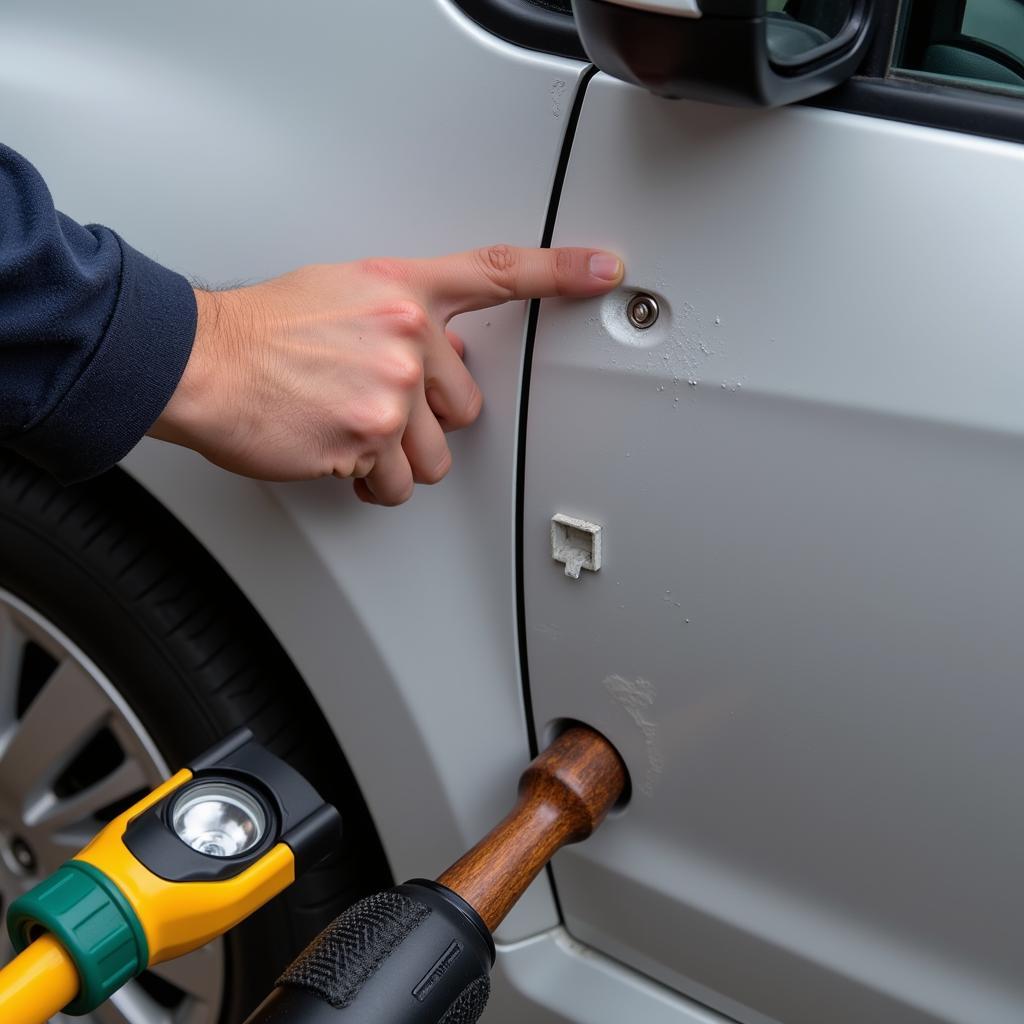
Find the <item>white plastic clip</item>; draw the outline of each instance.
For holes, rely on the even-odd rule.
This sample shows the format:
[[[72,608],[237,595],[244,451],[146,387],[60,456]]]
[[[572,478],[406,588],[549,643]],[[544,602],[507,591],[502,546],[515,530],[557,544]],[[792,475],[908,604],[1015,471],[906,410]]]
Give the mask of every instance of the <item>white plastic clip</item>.
[[[565,566],[565,575],[573,579],[578,579],[583,568],[595,572],[601,568],[602,550],[602,526],[559,513],[553,516],[551,522],[551,536],[552,558]]]

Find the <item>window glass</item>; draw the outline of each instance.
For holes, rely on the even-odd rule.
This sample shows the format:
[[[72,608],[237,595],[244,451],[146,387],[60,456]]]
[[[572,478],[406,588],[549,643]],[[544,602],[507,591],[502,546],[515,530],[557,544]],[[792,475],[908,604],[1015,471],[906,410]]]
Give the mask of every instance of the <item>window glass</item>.
[[[913,0],[903,28],[897,66],[905,70],[954,80],[961,84],[1024,91],[1024,0]]]

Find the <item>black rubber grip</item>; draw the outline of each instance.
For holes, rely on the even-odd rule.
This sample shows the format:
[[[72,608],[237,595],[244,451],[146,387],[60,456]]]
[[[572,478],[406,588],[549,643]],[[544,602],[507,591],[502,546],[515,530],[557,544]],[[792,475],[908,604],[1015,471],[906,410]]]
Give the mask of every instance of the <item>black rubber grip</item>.
[[[247,1024],[407,1024],[476,1024],[489,997],[489,972],[494,960],[494,943],[479,916],[460,897],[436,883],[417,880],[362,900],[332,922],[284,972],[272,993],[248,1020]]]

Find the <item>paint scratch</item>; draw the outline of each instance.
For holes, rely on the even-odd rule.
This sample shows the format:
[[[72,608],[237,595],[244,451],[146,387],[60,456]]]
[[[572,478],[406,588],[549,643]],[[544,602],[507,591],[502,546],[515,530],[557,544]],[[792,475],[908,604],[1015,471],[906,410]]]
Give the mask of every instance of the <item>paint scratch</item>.
[[[644,796],[652,797],[664,768],[659,739],[659,728],[652,715],[657,695],[656,687],[650,681],[640,678],[630,680],[618,675],[611,675],[604,680],[604,685],[610,696],[620,704],[643,734],[647,757],[647,766],[643,778],[636,787]]]

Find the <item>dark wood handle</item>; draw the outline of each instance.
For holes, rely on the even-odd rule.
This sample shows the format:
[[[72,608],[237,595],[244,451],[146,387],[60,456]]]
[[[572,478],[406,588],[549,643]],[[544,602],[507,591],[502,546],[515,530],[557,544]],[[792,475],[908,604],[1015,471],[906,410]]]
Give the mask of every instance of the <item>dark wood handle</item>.
[[[462,896],[479,914],[489,929],[494,930],[547,862],[562,846],[586,839],[599,826],[623,792],[627,778],[626,768],[613,746],[600,734],[584,726],[575,726],[563,733],[531,763],[520,779],[518,804],[490,833],[441,876],[437,881]]]

